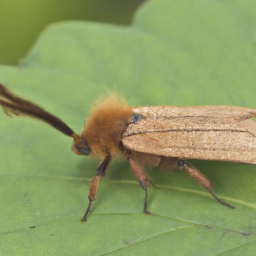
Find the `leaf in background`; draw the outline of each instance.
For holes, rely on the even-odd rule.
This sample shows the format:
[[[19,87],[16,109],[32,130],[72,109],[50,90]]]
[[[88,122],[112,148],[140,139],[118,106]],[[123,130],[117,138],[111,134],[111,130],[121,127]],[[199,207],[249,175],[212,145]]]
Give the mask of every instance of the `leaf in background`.
[[[172,173],[156,171],[148,171],[158,189],[149,191],[149,210],[156,215],[146,215],[142,214],[144,194],[131,173],[126,162],[116,161],[111,165],[107,176],[101,181],[98,192],[98,198],[94,203],[86,224],[78,222],[86,209],[89,184],[99,161],[73,155],[70,151],[72,141],[45,124],[34,120],[22,118],[9,118],[1,113],[1,145],[0,150],[1,166],[0,173],[1,213],[0,224],[1,230],[0,255],[160,255],[242,255],[255,255],[256,177],[256,167],[242,164],[196,161],[192,162],[216,184],[215,193],[234,206],[235,210],[222,206],[183,173],[179,171]],[[130,105],[237,105],[256,108],[255,101],[256,66],[254,37],[255,33],[256,5],[255,1],[172,1],[160,0],[147,2],[136,15],[133,26],[124,27],[82,22],[66,22],[55,24],[46,29],[19,67],[0,66],[0,80],[16,93],[34,102],[62,119],[76,131],[80,132],[94,100],[112,90],[124,95]]]

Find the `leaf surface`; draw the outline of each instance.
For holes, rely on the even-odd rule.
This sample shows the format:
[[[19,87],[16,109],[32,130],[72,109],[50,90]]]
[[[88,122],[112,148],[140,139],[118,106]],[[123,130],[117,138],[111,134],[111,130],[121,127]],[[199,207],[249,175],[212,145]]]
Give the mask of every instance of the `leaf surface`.
[[[25,118],[9,118],[0,113],[0,129],[1,145],[0,149],[1,167],[0,255],[172,255],[233,255],[255,255],[256,209],[256,167],[251,165],[202,161],[191,162],[215,183],[215,193],[236,208],[232,210],[221,205],[181,171],[167,172],[152,170],[148,172],[157,188],[149,191],[149,210],[153,215],[142,214],[144,193],[131,173],[127,162],[117,160],[112,163],[106,176],[100,183],[97,200],[93,204],[87,223],[79,222],[87,207],[89,186],[99,161],[74,155],[70,151],[72,141],[43,123]],[[65,22],[52,25],[44,31],[34,46],[18,67],[0,66],[0,81],[19,95],[34,102],[62,119],[79,133],[95,99],[112,91],[124,95],[129,105],[233,105],[256,108],[255,100],[256,78],[255,39],[256,5],[255,1],[177,1],[160,0],[147,2],[137,13],[132,26],[127,27],[81,22]]]

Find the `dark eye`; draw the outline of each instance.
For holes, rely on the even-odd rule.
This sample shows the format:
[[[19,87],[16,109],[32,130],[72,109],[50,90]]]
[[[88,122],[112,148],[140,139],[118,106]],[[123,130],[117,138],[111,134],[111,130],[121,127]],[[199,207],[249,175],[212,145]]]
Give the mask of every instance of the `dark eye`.
[[[84,155],[89,155],[90,153],[90,149],[88,148],[79,148],[78,150],[78,146],[77,148],[76,145],[75,146],[79,152]]]
[[[89,155],[90,153],[90,148],[85,138],[80,137],[80,138],[74,145],[74,146],[79,153],[83,155]]]

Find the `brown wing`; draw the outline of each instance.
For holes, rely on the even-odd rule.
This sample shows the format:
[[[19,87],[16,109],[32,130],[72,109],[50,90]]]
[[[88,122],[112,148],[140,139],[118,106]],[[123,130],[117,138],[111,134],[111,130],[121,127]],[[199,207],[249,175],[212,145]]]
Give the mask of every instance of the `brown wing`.
[[[133,109],[134,113],[138,113],[144,116],[142,120],[134,124],[130,124],[123,136],[122,142],[125,148],[136,151],[169,157],[177,157],[187,159],[199,159],[238,162],[256,164],[256,123],[249,118],[256,116],[256,109],[227,106],[213,106],[183,107],[160,106],[158,107],[140,107]]]

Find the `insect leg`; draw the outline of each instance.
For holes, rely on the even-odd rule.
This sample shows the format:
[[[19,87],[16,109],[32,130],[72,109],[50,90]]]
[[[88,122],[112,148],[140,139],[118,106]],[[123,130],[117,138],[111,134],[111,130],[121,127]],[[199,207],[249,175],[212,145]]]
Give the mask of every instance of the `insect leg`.
[[[129,153],[128,159],[132,170],[140,184],[143,190],[145,190],[145,194],[144,209],[144,213],[149,214],[149,213],[147,210],[147,206],[148,194],[147,189],[148,185],[151,185],[153,188],[154,186],[150,181],[150,180],[142,166],[139,164],[131,153]]]
[[[107,169],[111,161],[111,156],[108,154],[106,158],[101,162],[96,171],[96,173],[94,177],[92,179],[90,184],[89,197],[88,195],[89,203],[89,204],[86,211],[84,215],[81,219],[81,221],[86,221],[86,219],[90,211],[92,203],[97,197],[97,194],[98,184],[101,177],[105,176]]]
[[[214,184],[203,174],[196,168],[192,165],[187,162],[187,161],[178,159],[180,160],[177,161],[180,169],[184,169],[189,175],[190,177],[199,183],[199,185],[206,189],[214,198],[222,204],[229,207],[233,209],[234,207],[225,202],[219,198],[214,194],[212,190],[214,186]]]

